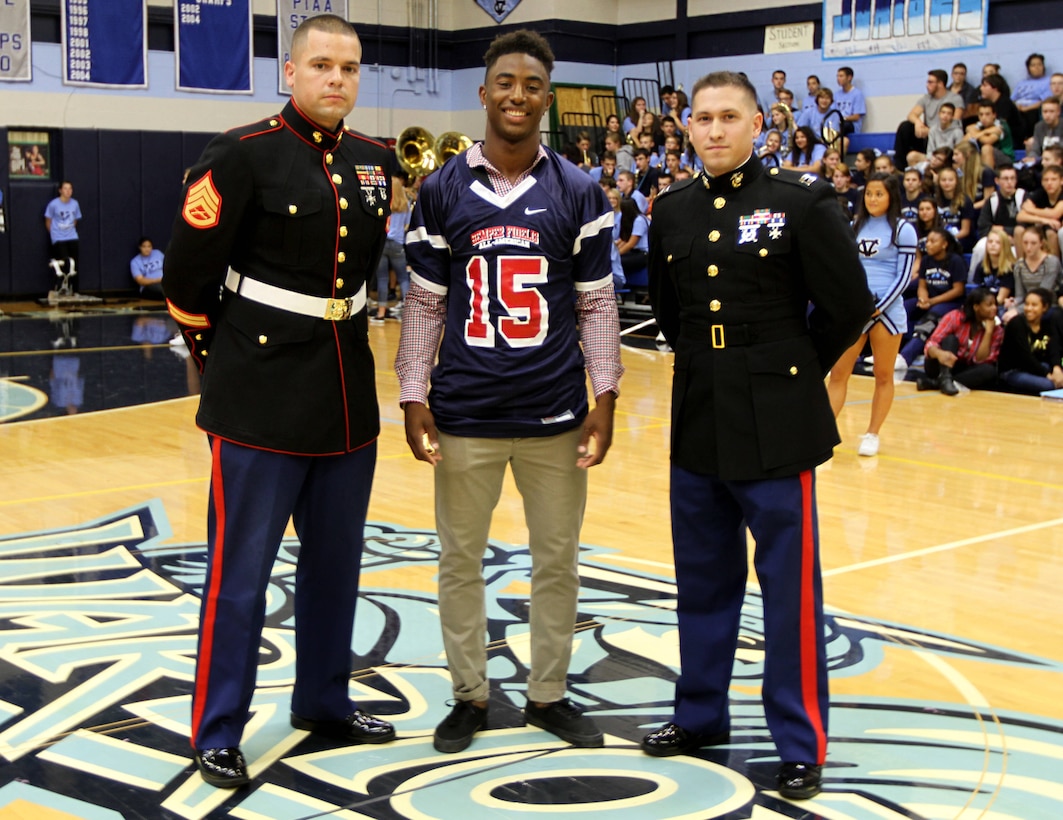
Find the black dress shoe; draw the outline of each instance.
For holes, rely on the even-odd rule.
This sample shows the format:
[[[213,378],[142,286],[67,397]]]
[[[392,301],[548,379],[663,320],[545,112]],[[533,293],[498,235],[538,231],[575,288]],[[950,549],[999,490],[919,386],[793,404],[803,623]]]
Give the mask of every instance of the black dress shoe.
[[[396,736],[394,727],[391,723],[377,718],[361,710],[356,710],[341,720],[315,720],[301,717],[291,712],[290,721],[292,728],[304,730],[327,737],[354,743],[384,743],[393,740]]]
[[[795,800],[808,799],[820,793],[822,782],[822,766],[813,764],[790,762],[784,762],[780,767],[777,777],[777,784],[779,793],[786,798]]]
[[[218,788],[234,788],[248,784],[250,780],[247,771],[246,762],[239,748],[213,748],[195,751],[195,762],[205,782]]]
[[[692,753],[705,746],[712,746],[730,743],[729,731],[707,734],[689,732],[681,727],[674,723],[668,723],[664,727],[646,735],[641,742],[641,747],[644,752],[651,755],[661,757]]]
[[[920,392],[924,391],[937,390],[939,389],[939,384],[937,379],[932,379],[925,376],[919,376],[916,381],[916,389]]]

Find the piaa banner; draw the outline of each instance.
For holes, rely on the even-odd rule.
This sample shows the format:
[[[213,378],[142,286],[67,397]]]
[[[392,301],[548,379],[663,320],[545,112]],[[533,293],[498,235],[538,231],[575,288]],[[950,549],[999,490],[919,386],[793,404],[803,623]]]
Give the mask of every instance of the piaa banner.
[[[0,81],[32,81],[31,41],[30,30],[30,0],[3,0],[0,4]]]
[[[290,58],[292,37],[295,30],[305,19],[322,14],[333,14],[347,20],[347,0],[277,0],[278,60],[278,91],[282,94],[291,94],[285,80],[284,65]]]

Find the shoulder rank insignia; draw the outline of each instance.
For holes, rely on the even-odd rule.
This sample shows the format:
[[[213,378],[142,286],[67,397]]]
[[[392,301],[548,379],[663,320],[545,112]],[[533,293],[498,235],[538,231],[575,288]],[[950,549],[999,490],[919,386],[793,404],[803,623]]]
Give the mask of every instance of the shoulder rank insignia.
[[[199,229],[206,229],[213,228],[218,224],[222,199],[212,180],[212,171],[208,171],[203,177],[188,187],[182,213],[184,219],[191,227]]]
[[[818,178],[817,174],[809,173],[805,173],[801,175],[801,176],[799,181],[807,186],[811,186]]]
[[[678,181],[670,185],[665,191],[658,193],[658,198],[668,195],[674,194],[681,190],[694,184],[695,180],[702,177],[696,176],[694,177]]]

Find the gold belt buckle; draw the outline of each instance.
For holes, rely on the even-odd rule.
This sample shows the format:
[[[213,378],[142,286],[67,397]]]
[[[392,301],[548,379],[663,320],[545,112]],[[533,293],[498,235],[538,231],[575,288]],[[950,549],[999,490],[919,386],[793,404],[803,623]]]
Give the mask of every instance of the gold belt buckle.
[[[715,324],[711,326],[711,341],[713,349],[721,349],[725,348],[724,326],[720,324]]]
[[[342,299],[330,298],[328,300],[326,310],[323,318],[330,321],[343,321],[349,319],[351,314],[352,303],[352,299]]]

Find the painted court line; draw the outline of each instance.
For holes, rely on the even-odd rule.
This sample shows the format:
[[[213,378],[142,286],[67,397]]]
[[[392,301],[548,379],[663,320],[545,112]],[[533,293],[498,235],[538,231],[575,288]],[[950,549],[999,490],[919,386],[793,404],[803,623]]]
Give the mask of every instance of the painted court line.
[[[829,570],[822,571],[823,577],[828,577],[933,554],[1015,535],[1019,535],[1053,527],[1063,524],[1063,517],[1044,522],[945,543],[936,546],[871,560]]]

